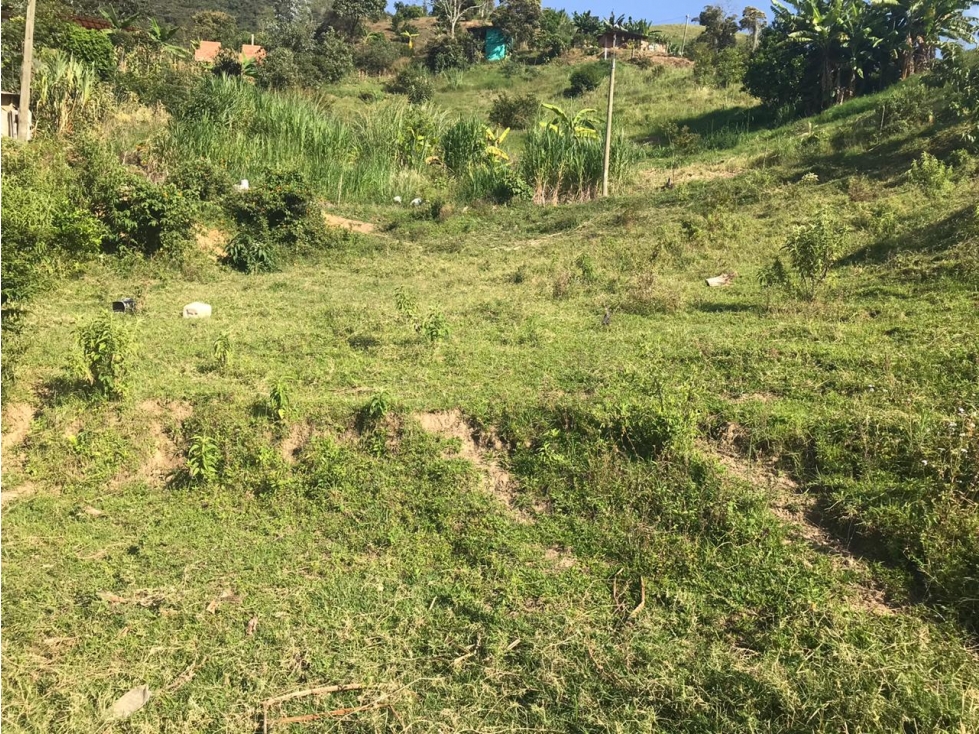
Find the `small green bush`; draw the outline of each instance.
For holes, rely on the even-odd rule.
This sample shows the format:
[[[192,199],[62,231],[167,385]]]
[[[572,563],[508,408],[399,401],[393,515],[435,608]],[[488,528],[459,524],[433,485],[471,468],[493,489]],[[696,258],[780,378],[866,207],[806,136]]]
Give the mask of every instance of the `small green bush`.
[[[220,451],[214,439],[206,433],[197,433],[192,436],[187,450],[186,457],[187,474],[191,481],[205,486],[217,480],[220,457]]]
[[[119,321],[106,317],[101,317],[79,331],[78,336],[87,375],[94,390],[104,397],[121,397],[125,390],[125,382],[131,347],[131,339]]]
[[[479,57],[480,52],[477,44],[471,34],[464,33],[455,37],[443,36],[435,39],[426,46],[424,53],[425,65],[432,74],[442,73],[452,69],[465,69],[472,65]]]
[[[952,183],[951,171],[946,165],[929,153],[924,152],[919,159],[913,162],[908,174],[908,178],[911,183],[921,189],[929,196],[939,196],[947,192]]]
[[[239,232],[228,244],[222,262],[241,272],[252,274],[262,272],[272,272],[278,269],[277,247],[271,242],[271,237],[265,229],[261,235],[257,236],[247,232]]]
[[[197,210],[195,198],[188,196],[171,182],[154,183],[145,177],[122,166],[111,152],[99,141],[87,139],[79,143],[78,148],[82,161],[80,182],[88,194],[91,210],[105,225],[106,235],[103,239],[103,249],[109,252],[127,250],[146,255],[153,255],[163,250],[179,251],[192,240]]]
[[[390,93],[405,95],[411,104],[421,104],[432,99],[434,95],[434,86],[431,80],[424,71],[414,66],[409,66],[399,72],[395,78],[384,88]]]
[[[107,34],[97,30],[86,29],[74,23],[63,23],[52,39],[51,46],[59,49],[75,59],[84,62],[95,70],[103,79],[109,76],[117,68],[113,44]]]
[[[215,57],[211,67],[212,73],[217,76],[227,76],[234,77],[241,76],[243,71],[243,67],[239,53],[229,48],[222,48]]]
[[[239,234],[229,243],[225,262],[235,268],[247,273],[266,272],[277,269],[282,258],[299,256],[327,248],[333,241],[328,232],[321,211],[306,177],[298,172],[274,170],[265,173],[263,180],[250,189],[228,197],[225,201],[228,213],[238,226]]]
[[[255,75],[256,83],[266,89],[275,89],[279,90],[299,86],[302,81],[299,66],[297,65],[294,52],[290,48],[279,47],[269,51],[263,61],[258,67]]]
[[[288,416],[291,404],[291,393],[288,383],[284,380],[280,380],[273,385],[268,397],[268,410],[271,417],[278,422],[284,422]]]
[[[779,255],[763,272],[761,278],[763,285],[767,287],[780,287],[812,301],[827,278],[833,263],[844,250],[846,239],[846,228],[824,212],[811,223],[797,228],[781,249],[789,259],[788,267]]]
[[[401,52],[397,45],[384,38],[375,38],[357,47],[354,53],[353,61],[356,68],[372,76],[379,76],[390,72],[401,57]]]
[[[208,158],[200,158],[192,159],[182,159],[166,180],[187,196],[201,201],[216,202],[234,190],[234,184],[237,183],[225,167]]]
[[[535,94],[515,95],[504,92],[494,99],[489,115],[489,119],[492,123],[501,127],[521,130],[530,127],[534,122],[539,113],[541,102]]]
[[[566,91],[566,95],[572,97],[577,97],[594,90],[597,89],[607,75],[607,70],[605,65],[601,63],[592,63],[578,67],[569,75],[569,87]]]

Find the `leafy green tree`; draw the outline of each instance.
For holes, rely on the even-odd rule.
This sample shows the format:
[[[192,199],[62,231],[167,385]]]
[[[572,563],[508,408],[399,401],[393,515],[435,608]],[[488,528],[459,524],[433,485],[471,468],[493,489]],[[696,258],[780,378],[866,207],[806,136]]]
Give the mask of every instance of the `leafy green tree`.
[[[576,30],[572,21],[565,10],[554,10],[550,8],[544,8],[541,15],[540,26],[533,40],[533,47],[540,52],[545,59],[555,58],[566,52],[571,46]]]
[[[767,16],[763,11],[751,6],[744,8],[743,13],[738,25],[740,29],[750,32],[751,42],[751,49],[754,50],[758,48],[759,35],[761,31],[767,24]]]
[[[435,0],[433,4],[433,14],[444,28],[448,30],[449,36],[454,38],[457,24],[468,15],[472,15],[480,8],[475,0]]]
[[[230,14],[219,11],[201,11],[192,16],[192,35],[195,40],[219,41],[224,47],[236,47],[239,36],[239,31],[236,19]]]
[[[348,40],[338,33],[330,31],[319,38],[312,59],[320,78],[326,83],[338,83],[353,70],[353,52]]]
[[[384,13],[386,5],[385,0],[333,0],[332,6],[325,16],[317,31],[317,35],[322,35],[331,29],[350,40],[354,39],[362,35],[368,21],[375,21],[380,19]]]
[[[733,15],[727,15],[723,9],[717,5],[706,6],[695,20],[705,29],[697,41],[698,45],[703,45],[714,51],[720,51],[726,48],[734,47],[738,28],[737,18]]]
[[[513,47],[518,49],[525,47],[531,43],[540,25],[542,12],[540,0],[504,0],[492,14],[491,19],[493,23],[509,40]]]
[[[834,103],[840,103],[854,94],[857,79],[865,76],[864,64],[870,60],[872,50],[880,43],[880,24],[875,21],[873,7],[862,0],[786,0],[786,4],[777,3],[773,6],[779,33],[785,33],[790,41],[800,45],[799,53],[814,56],[819,64],[820,72],[819,94],[822,108]]]

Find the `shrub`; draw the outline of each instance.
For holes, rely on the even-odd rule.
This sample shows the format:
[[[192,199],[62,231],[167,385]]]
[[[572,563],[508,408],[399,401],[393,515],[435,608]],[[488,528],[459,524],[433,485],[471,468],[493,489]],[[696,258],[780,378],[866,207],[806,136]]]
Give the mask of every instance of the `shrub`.
[[[171,183],[179,190],[191,197],[203,201],[217,201],[232,191],[236,182],[226,168],[210,159],[204,157],[195,159],[182,159],[166,180]]]
[[[88,377],[93,388],[104,397],[120,397],[124,391],[124,383],[130,355],[130,338],[119,322],[107,317],[101,317],[79,331],[79,342],[82,349],[84,363]]]
[[[241,76],[243,69],[239,53],[229,48],[222,48],[218,53],[213,61],[211,69],[212,73],[218,76]]]
[[[925,152],[921,155],[920,159],[913,162],[908,174],[909,181],[930,196],[939,196],[947,192],[951,185],[951,173],[949,167],[929,153]]]
[[[51,42],[51,47],[60,49],[73,58],[86,64],[92,68],[103,78],[109,77],[116,68],[116,63],[113,44],[107,35],[97,30],[85,29],[74,23],[66,23],[60,25]]]
[[[532,94],[521,95],[511,94],[504,92],[493,101],[491,110],[489,114],[489,121],[504,128],[519,129],[525,129],[531,126],[539,113],[541,103],[538,97]]]
[[[349,42],[342,36],[333,30],[328,30],[321,38],[315,53],[311,54],[312,61],[321,79],[327,83],[338,83],[354,69],[353,54]]]
[[[432,99],[434,95],[434,85],[425,72],[417,67],[412,66],[404,68],[386,87],[387,92],[405,95],[412,104],[421,104]]]
[[[825,214],[821,214],[814,222],[797,228],[781,250],[788,256],[789,268],[778,256],[762,274],[762,284],[767,287],[781,287],[811,301],[815,299],[818,291],[828,276],[832,264],[844,249],[846,238],[846,228]]]
[[[507,204],[513,201],[532,200],[534,191],[515,170],[508,165],[482,165],[470,169],[467,175],[461,180],[461,194],[466,201],[488,200],[498,204]]]
[[[745,76],[747,58],[744,52],[736,47],[716,51],[705,44],[694,44],[694,78],[699,84],[720,88],[724,88],[741,85]]]
[[[599,63],[591,63],[579,67],[569,75],[569,87],[566,92],[567,96],[574,97],[580,96],[587,92],[597,89],[607,74],[606,65]]]
[[[479,49],[471,35],[467,33],[455,37],[445,36],[434,39],[425,49],[424,55],[426,67],[433,73],[440,73],[452,69],[465,69],[472,65],[479,57]]]
[[[285,421],[288,415],[291,404],[291,393],[288,384],[285,380],[280,380],[273,385],[268,397],[268,407],[269,415],[275,420],[279,422]]]
[[[433,343],[447,339],[449,335],[449,329],[444,315],[438,311],[432,311],[416,327],[417,330],[428,342]]]
[[[447,129],[442,136],[442,161],[446,169],[457,175],[484,161],[486,156],[486,128],[482,123],[474,119],[459,121]]]
[[[878,102],[872,115],[868,117],[867,123],[880,133],[889,134],[904,133],[920,125],[930,122],[934,119],[933,105],[928,90],[919,79],[912,79],[905,82],[892,94]]]
[[[271,272],[277,269],[276,249],[271,241],[271,236],[263,227],[263,232],[258,236],[245,232],[238,233],[228,244],[225,255],[222,261],[226,264],[241,272],[252,274],[260,272]]]
[[[217,443],[207,433],[197,433],[191,437],[186,456],[187,475],[193,482],[206,485],[211,483],[217,479],[220,453]]]
[[[108,228],[107,244],[110,250],[127,249],[151,256],[164,249],[179,249],[192,238],[195,211],[190,200],[171,184],[154,184],[139,174],[129,174],[114,192],[116,198],[112,200],[103,199],[102,217]]]
[[[300,85],[300,73],[293,50],[286,48],[281,47],[270,50],[255,73],[256,82],[262,87],[268,89],[285,89]]]
[[[298,172],[274,170],[266,173],[259,184],[227,200],[228,212],[238,226],[239,234],[230,242],[224,262],[239,270],[250,273],[275,270],[283,257],[300,255],[326,248],[331,242],[318,204],[305,177]]]
[[[370,75],[379,76],[390,72],[401,56],[399,48],[385,38],[375,38],[361,45],[355,50],[353,59],[355,67]]]

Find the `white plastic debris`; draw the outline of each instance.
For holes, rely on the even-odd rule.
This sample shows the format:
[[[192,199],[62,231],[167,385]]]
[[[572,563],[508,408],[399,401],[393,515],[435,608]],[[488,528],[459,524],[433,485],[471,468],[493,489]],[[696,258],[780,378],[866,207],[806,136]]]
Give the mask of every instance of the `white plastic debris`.
[[[208,304],[200,302],[194,302],[186,305],[183,309],[183,318],[207,318],[211,316],[212,310],[211,306]]]
[[[410,203],[411,205],[416,207],[422,204],[422,200],[421,197],[413,199]]]
[[[242,179],[238,185],[236,185],[236,189],[242,191],[249,190],[249,183],[247,179]]]
[[[734,280],[737,274],[729,272],[712,278],[707,278],[706,281],[707,285],[711,287],[716,287],[729,286]]]
[[[401,204],[402,202],[402,197],[400,196],[395,196],[393,200],[395,204]]]

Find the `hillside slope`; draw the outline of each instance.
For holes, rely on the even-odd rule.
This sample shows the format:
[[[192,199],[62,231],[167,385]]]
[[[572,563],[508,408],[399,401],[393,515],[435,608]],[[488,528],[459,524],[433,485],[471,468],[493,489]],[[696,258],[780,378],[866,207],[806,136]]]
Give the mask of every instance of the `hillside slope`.
[[[685,70],[649,72],[622,65],[619,127],[643,152],[638,171],[609,198],[558,206],[462,204],[440,194],[414,206],[365,199],[329,203],[329,214],[365,221],[374,231],[336,237],[334,248],[271,273],[246,276],[205,260],[103,259],[61,281],[24,316],[15,389],[4,397],[4,493],[3,526],[4,723],[12,732],[96,730],[112,702],[134,686],[148,684],[153,696],[122,728],[142,732],[284,730],[284,716],[310,716],[308,731],[949,732],[979,729],[979,658],[976,651],[979,545],[979,169],[955,125],[926,113],[936,95],[913,84],[836,108],[809,122],[768,128],[742,93],[699,89]],[[138,313],[113,317],[132,345],[124,399],[96,399],[79,369],[79,332],[125,295],[139,298]],[[555,66],[511,78],[482,67],[439,82],[435,103],[455,115],[484,114],[494,93],[506,88],[558,101],[569,69]],[[772,261],[799,230],[821,220],[839,248],[813,300],[762,283]],[[375,82],[364,79],[319,102],[334,110],[370,109]],[[356,684],[354,690],[262,706],[271,697],[329,684]],[[210,320],[183,320],[180,308],[195,300],[214,306]],[[705,278],[735,272],[730,286],[709,288]],[[600,90],[574,104],[598,106]],[[128,147],[133,124],[113,142]]]

